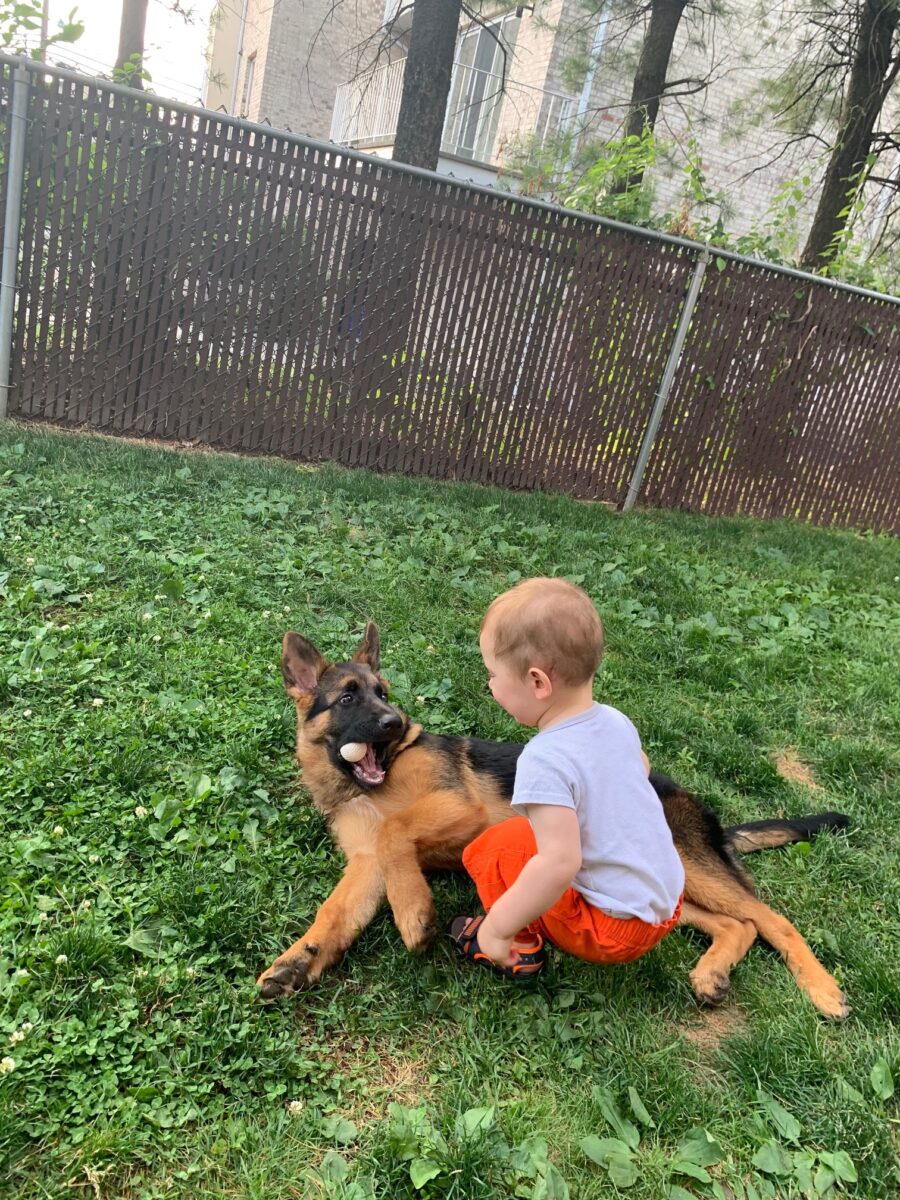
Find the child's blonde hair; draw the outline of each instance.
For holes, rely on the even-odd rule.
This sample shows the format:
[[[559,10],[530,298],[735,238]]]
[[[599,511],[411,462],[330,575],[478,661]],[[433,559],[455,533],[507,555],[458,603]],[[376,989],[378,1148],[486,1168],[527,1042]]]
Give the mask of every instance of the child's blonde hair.
[[[592,678],[598,667],[603,652],[604,636],[600,618],[589,596],[581,589],[564,579],[538,577],[524,581],[496,598],[489,607],[482,621],[481,632],[489,631],[494,656],[508,663],[522,678],[532,666],[555,674],[567,685],[576,686]]]

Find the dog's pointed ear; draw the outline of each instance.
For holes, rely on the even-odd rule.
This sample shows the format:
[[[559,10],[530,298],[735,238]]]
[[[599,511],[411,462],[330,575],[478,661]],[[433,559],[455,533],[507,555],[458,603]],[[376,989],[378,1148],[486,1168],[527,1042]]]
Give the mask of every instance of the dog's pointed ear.
[[[380,637],[377,625],[369,620],[366,624],[365,633],[363,639],[353,655],[351,661],[366,664],[378,673],[380,667]]]
[[[321,676],[329,665],[327,661],[309,640],[294,632],[290,631],[285,633],[282,646],[281,667],[285,688],[289,695],[298,700],[311,694],[315,689]]]

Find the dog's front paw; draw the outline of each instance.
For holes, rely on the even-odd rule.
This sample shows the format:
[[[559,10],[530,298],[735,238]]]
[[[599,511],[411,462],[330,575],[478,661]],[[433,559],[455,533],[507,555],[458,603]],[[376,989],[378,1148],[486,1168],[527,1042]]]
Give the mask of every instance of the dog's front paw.
[[[268,1002],[283,996],[290,996],[312,983],[311,968],[317,953],[311,953],[312,947],[304,945],[298,953],[292,948],[273,963],[257,980],[261,1000]]]
[[[410,952],[422,952],[433,940],[437,926],[436,912],[429,893],[428,900],[395,914],[395,921],[405,946]]]

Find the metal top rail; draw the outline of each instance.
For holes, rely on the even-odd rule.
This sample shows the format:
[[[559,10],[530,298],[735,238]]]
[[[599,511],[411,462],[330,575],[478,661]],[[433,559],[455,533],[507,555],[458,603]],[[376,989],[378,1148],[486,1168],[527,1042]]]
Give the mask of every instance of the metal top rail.
[[[498,188],[458,179],[453,176],[367,154],[338,144],[302,135],[270,125],[235,117],[223,112],[171,99],[92,76],[18,56],[0,53],[0,62],[41,75],[50,75],[82,85],[86,84],[151,105],[155,105],[259,134],[370,165],[487,196],[531,209],[549,212],[571,219],[589,223],[647,240],[674,245],[687,250],[767,270],[806,282],[884,302],[900,307],[900,297],[867,289],[837,280],[747,256],[719,247],[579,211]]]

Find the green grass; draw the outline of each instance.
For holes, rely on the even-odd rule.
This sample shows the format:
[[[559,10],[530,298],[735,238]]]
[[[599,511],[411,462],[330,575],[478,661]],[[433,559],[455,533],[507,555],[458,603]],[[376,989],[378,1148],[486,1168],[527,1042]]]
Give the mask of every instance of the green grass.
[[[897,541],[788,524],[640,512],[624,517],[566,500],[120,444],[5,425],[0,428],[0,1050],[16,1067],[0,1077],[0,1175],[14,1197],[515,1197],[709,1196],[896,1196],[898,1115],[891,1078],[900,1068],[897,758]],[[712,1017],[697,1011],[686,977],[704,942],[679,930],[639,963],[608,970],[557,957],[535,994],[524,995],[481,973],[462,970],[441,943],[419,959],[406,954],[387,913],[378,917],[338,972],[295,1002],[263,1008],[255,1000],[254,976],[302,929],[340,874],[340,862],[292,769],[293,714],[276,669],[282,631],[297,628],[332,656],[346,656],[369,616],[381,624],[385,669],[400,703],[435,730],[524,739],[488,695],[476,643],[481,611],[508,582],[534,573],[564,573],[584,584],[605,616],[609,648],[596,693],[633,716],[655,765],[698,791],[727,820],[837,808],[852,815],[851,832],[751,861],[762,891],[794,920],[846,986],[854,1013],[842,1026],[820,1020],[774,953],[757,945],[735,972],[731,999]],[[472,885],[448,875],[435,881],[442,918],[472,904]],[[822,787],[818,795],[779,776],[773,760],[792,747]]]

